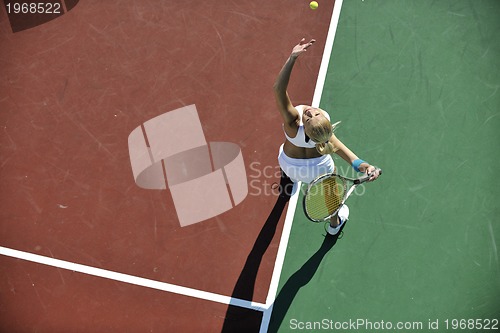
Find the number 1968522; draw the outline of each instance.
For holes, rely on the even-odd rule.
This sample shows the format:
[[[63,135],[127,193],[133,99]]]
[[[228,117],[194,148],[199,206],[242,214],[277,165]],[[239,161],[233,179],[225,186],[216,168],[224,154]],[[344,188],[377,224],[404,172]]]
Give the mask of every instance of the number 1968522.
[[[61,14],[61,3],[45,3],[41,2],[37,3],[19,3],[15,2],[13,3],[6,3],[6,7],[8,14],[40,14]]]

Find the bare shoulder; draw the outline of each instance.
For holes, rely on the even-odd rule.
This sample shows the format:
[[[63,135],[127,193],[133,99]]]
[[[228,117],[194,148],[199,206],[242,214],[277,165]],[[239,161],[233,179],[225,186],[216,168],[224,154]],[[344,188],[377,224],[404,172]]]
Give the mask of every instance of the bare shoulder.
[[[295,106],[292,105],[292,103],[286,103],[286,105],[280,107],[280,112],[282,116],[285,126],[296,130],[298,127],[300,123],[300,113]]]

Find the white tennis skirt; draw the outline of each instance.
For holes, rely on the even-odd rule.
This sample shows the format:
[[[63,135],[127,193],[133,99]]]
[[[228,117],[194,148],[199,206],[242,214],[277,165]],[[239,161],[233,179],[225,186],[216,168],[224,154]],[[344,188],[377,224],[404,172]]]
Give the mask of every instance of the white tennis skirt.
[[[314,158],[306,159],[300,159],[288,157],[283,150],[283,143],[279,150],[278,161],[281,168],[288,177],[294,182],[301,181],[305,183],[310,183],[317,177],[324,174],[334,172],[335,167],[333,159],[329,154]]]

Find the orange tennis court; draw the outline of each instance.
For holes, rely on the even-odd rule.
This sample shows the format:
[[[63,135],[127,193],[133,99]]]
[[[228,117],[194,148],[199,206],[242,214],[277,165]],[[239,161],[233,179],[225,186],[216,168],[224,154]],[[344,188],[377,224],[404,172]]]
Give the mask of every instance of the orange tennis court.
[[[500,85],[499,2],[495,0],[398,1],[394,0],[318,1],[320,7],[311,11],[308,1],[139,1],[53,0],[40,3],[4,0],[0,10],[0,332],[134,332],[253,332],[338,331],[381,332],[490,331],[499,329],[500,285],[498,209],[495,167],[498,163]],[[273,84],[291,50],[302,38],[318,40],[295,65],[288,89],[293,103],[320,106],[336,121],[342,121],[335,134],[364,159],[385,170],[377,182],[360,185],[348,201],[350,216],[339,237],[326,237],[326,224],[310,223],[303,212],[301,191],[280,173],[277,156],[284,139],[282,119],[276,107]],[[353,167],[334,154],[336,168],[344,176],[354,176]]]
[[[101,331],[149,331],[190,332],[253,329],[260,330],[262,311],[251,309],[233,321],[227,305],[234,302],[242,309],[259,308],[266,304],[289,198],[279,196],[272,184],[281,182],[276,157],[282,133],[272,94],[273,81],[292,44],[302,37],[315,37],[319,42],[296,71],[294,97],[305,104],[311,102],[333,9],[333,1],[321,3],[321,10],[312,11],[305,2],[268,1],[246,2],[190,1],[182,3],[167,1],[62,1],[59,12],[47,14],[14,13],[14,2],[5,1],[0,13],[2,78],[0,103],[2,131],[1,170],[2,187],[1,214],[2,330],[12,332]],[[144,189],[134,181],[128,138],[131,132],[156,117],[190,105],[195,106],[206,142],[230,142],[240,147],[249,185],[245,199],[224,213],[181,227],[171,190],[158,188]],[[187,131],[182,142],[193,140]]]

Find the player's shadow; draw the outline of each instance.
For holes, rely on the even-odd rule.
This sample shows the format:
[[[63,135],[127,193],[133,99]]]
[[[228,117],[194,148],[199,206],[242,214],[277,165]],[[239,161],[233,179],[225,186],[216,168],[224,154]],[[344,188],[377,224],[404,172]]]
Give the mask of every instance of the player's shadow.
[[[309,283],[319,267],[323,259],[336,243],[340,234],[345,225],[344,225],[336,236],[326,236],[319,249],[304,263],[302,267],[291,276],[282,287],[274,302],[270,321],[267,333],[272,333],[277,332],[283,321],[283,320],[295,297],[301,288]]]
[[[251,251],[248,256],[244,266],[233,290],[232,298],[247,300],[251,301],[253,297],[256,279],[261,261],[271,242],[274,237],[278,223],[286,205],[290,198],[293,184],[289,178],[282,175],[279,186],[280,194],[272,210],[259,234]],[[311,258],[296,272],[287,281],[279,293],[273,305],[273,312],[269,327],[268,332],[277,332],[288,310],[299,290],[310,281],[316,272],[321,262],[324,257],[336,243],[338,237],[326,236],[321,246]],[[221,333],[231,333],[235,332],[242,333],[254,333],[259,332],[263,315],[261,311],[253,310],[231,305],[229,304]],[[343,225],[338,235],[340,235],[345,225]]]
[[[241,273],[236,283],[232,293],[232,298],[247,300],[251,301],[253,297],[257,274],[263,257],[275,235],[278,223],[286,205],[290,198],[293,184],[289,178],[282,174],[279,186],[279,195],[275,204],[257,238],[251,251],[248,256]],[[226,314],[221,333],[248,332],[259,332],[262,316],[262,312],[243,308],[237,306],[229,305]]]

